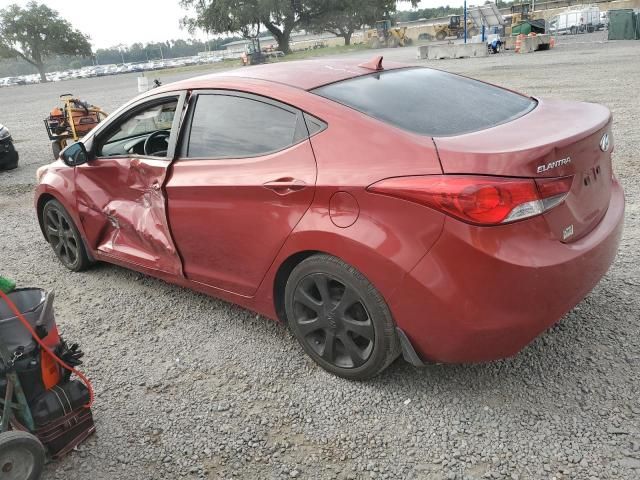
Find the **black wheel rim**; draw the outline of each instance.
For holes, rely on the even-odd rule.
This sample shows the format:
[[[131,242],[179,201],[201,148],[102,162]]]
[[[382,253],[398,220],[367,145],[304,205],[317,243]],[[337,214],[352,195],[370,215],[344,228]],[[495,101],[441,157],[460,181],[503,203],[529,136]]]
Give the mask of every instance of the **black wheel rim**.
[[[307,276],[300,281],[296,287],[293,298],[294,319],[298,331],[308,346],[323,360],[335,366],[343,368],[356,368],[367,362],[373,350],[375,338],[375,329],[370,315],[361,297],[354,289],[343,282],[324,273],[316,273]]]
[[[47,237],[57,256],[66,266],[74,266],[78,258],[79,242],[71,225],[64,215],[58,209],[53,208],[46,210],[45,223]]]

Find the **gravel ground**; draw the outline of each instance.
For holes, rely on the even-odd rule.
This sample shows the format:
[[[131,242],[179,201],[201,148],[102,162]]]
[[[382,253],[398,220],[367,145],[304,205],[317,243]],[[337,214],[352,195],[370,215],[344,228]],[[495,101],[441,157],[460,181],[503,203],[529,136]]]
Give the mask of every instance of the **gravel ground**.
[[[640,297],[639,183],[638,178],[640,42],[601,42],[601,33],[561,39],[555,50],[527,55],[504,54],[487,58],[433,62],[431,66],[469,75],[532,94],[604,103],[615,113],[615,169],[624,185],[628,201],[625,233],[616,263],[592,293],[557,325],[512,359],[480,365],[412,367],[399,360],[377,379],[364,383],[349,382],[327,374],[308,359],[287,330],[244,309],[105,263],[78,275],[63,269],[40,234],[31,204],[36,167],[49,161],[51,154],[41,120],[56,101],[57,94],[68,91],[111,110],[135,94],[136,80],[132,75],[0,89],[0,120],[10,127],[22,157],[18,171],[0,173],[0,271],[25,286],[33,285],[56,291],[57,319],[65,336],[81,343],[86,353],[86,371],[94,381],[98,398],[94,408],[98,433],[75,453],[47,467],[46,479],[86,479],[266,478],[567,479],[634,479],[640,477]],[[383,51],[386,57],[415,63],[415,48]]]

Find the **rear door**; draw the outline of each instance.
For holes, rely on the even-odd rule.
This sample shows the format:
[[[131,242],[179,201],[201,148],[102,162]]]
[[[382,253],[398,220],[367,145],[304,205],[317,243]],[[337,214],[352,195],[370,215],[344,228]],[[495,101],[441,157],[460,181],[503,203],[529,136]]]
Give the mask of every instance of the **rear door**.
[[[101,254],[123,262],[174,275],[182,275],[181,262],[172,239],[167,221],[163,187],[171,161],[174,155],[182,109],[187,94],[179,92],[154,96],[138,103],[112,120],[94,137],[91,148],[95,153],[95,158],[75,170],[76,197],[81,221],[89,246]]]
[[[313,201],[316,176],[316,165],[303,113],[299,110],[264,97],[229,91],[196,92],[191,96],[187,125],[181,140],[180,157],[174,163],[166,187],[168,199],[168,216],[175,242],[182,257],[185,276],[192,280],[246,296],[254,294],[285,240]]]

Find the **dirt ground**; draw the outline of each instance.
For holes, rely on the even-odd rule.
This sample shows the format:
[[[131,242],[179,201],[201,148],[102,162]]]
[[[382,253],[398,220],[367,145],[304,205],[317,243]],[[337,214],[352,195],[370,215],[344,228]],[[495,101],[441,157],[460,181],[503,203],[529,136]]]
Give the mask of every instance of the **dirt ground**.
[[[601,33],[561,39],[554,50],[526,55],[507,53],[486,58],[432,62],[416,61],[416,48],[381,50],[386,59],[420,64],[460,73],[535,95],[602,103],[614,112],[614,168],[625,189],[627,200],[625,231],[616,263],[592,293],[555,326],[514,358],[482,365],[442,365],[416,369],[399,360],[375,380],[360,384],[335,378],[314,365],[284,327],[232,305],[115,266],[100,264],[81,274],[70,273],[61,266],[39,231],[32,203],[36,168],[52,160],[42,120],[62,93],[71,92],[111,111],[136,94],[136,76],[126,75],[0,89],[0,122],[9,127],[21,156],[19,169],[0,173],[0,274],[16,279],[20,286],[37,286],[56,291],[56,315],[62,332],[86,350],[86,371],[95,383],[97,397],[94,412],[99,432],[76,452],[47,468],[45,479],[307,478],[524,479],[640,479],[640,182],[638,177],[640,133],[640,42],[605,42]],[[193,75],[168,73],[161,76],[164,82]],[[350,55],[366,59],[379,52],[359,51]]]

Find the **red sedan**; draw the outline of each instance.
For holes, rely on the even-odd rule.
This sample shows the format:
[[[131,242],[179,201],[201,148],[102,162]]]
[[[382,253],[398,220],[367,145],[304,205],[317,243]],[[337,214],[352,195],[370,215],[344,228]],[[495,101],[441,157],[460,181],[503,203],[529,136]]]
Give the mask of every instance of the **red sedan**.
[[[247,68],[183,81],[151,90],[116,111],[79,143],[69,146],[56,162],[40,169],[35,205],[43,233],[63,265],[78,272],[96,261],[110,262],[219,297],[286,323],[309,355],[326,370],[348,378],[368,378],[380,372],[401,354],[415,366],[428,362],[480,362],[514,355],[587,295],[614,261],[622,231],[625,196],[612,171],[612,116],[607,108],[594,104],[532,98],[488,84],[433,69],[382,64],[380,58],[365,64],[343,61],[305,61]]]

